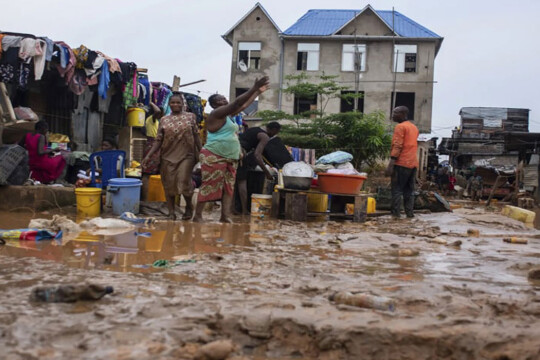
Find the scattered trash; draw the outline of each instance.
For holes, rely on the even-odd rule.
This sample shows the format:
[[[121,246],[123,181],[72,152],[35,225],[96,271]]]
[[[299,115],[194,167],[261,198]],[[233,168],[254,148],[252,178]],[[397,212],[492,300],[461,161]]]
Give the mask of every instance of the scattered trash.
[[[152,217],[146,218],[141,218],[130,212],[125,212],[121,214],[120,218],[131,223],[138,224],[150,225],[154,223],[155,223],[156,219]]]
[[[431,238],[430,242],[433,243],[444,245],[446,245],[448,243],[446,239],[440,237],[436,237],[432,239]]]
[[[152,236],[151,232],[135,232],[134,235],[137,236],[149,238]]]
[[[473,237],[479,237],[480,233],[478,229],[468,229],[467,231],[467,235]]]
[[[458,240],[453,242],[449,244],[448,245],[448,246],[455,247],[460,247],[462,245],[462,241],[460,240]]]
[[[126,221],[119,219],[113,219],[109,218],[105,219],[100,217],[97,217],[90,220],[84,221],[79,225],[83,228],[88,228],[109,229],[128,228],[132,228],[133,226],[132,224]]]
[[[196,260],[192,259],[184,260],[178,260],[174,261],[166,260],[160,259],[162,260],[156,260],[152,265],[153,268],[169,268],[189,263],[196,263]]]
[[[341,304],[365,308],[371,308],[380,310],[391,311],[395,311],[395,304],[393,300],[389,298],[367,294],[354,294],[350,292],[339,292],[330,296],[329,300],[339,304]]]
[[[397,252],[397,256],[406,257],[414,256],[418,256],[420,251],[406,248],[404,249],[399,249]]]
[[[231,352],[235,350],[234,344],[229,340],[218,340],[209,343],[199,348],[194,357],[195,359],[206,360],[222,360],[227,358]]]
[[[226,241],[222,238],[219,238],[215,241],[219,243]]]
[[[77,233],[81,231],[80,226],[73,221],[69,219],[65,216],[58,215],[54,215],[52,219],[32,219],[27,227],[37,229],[46,229],[53,232],[63,231],[65,233]]]
[[[509,205],[505,205],[501,213],[504,215],[514,219],[523,223],[530,224],[534,223],[536,213],[532,211]]]
[[[64,285],[53,287],[38,287],[33,289],[30,297],[31,301],[52,303],[57,302],[75,302],[81,300],[85,301],[90,300],[99,300],[104,296],[113,292],[113,287],[91,284],[89,285]]]
[[[536,268],[534,268],[530,270],[529,269],[528,275],[528,279],[533,280],[540,280],[540,267]]]
[[[0,230],[0,238],[3,238],[5,240],[13,240],[36,241],[46,240],[61,239],[62,237],[62,230],[56,233],[48,230],[39,229],[25,228],[26,229]]]
[[[135,265],[131,265],[131,267],[141,269],[146,269],[151,267],[150,265],[144,264],[133,264]]]
[[[523,244],[527,244],[528,242],[528,240],[524,238],[512,237],[508,237],[510,238],[503,238],[503,241],[507,243]]]

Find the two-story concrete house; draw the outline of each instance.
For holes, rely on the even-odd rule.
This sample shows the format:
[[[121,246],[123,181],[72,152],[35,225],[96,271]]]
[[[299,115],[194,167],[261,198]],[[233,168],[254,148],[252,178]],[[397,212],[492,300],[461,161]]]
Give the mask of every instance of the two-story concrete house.
[[[434,61],[440,48],[443,38],[400,13],[396,11],[376,10],[369,5],[360,10],[310,10],[285,31],[281,31],[262,5],[258,3],[222,37],[232,46],[230,97],[232,100],[251,86],[256,78],[266,74],[270,77],[272,90],[261,95],[258,104],[258,110],[281,110],[291,113],[302,113],[317,104],[317,99],[295,99],[293,95],[283,93],[281,89],[285,86],[285,76],[306,72],[314,81],[317,75],[338,75],[336,81],[342,86],[348,86],[348,91],[359,92],[364,96],[356,103],[356,109],[367,113],[381,109],[389,117],[394,100],[396,105],[404,105],[410,108],[410,117],[414,119],[421,132],[431,132],[432,103],[434,78]],[[328,114],[353,110],[355,104],[336,98],[330,100],[325,110]]]

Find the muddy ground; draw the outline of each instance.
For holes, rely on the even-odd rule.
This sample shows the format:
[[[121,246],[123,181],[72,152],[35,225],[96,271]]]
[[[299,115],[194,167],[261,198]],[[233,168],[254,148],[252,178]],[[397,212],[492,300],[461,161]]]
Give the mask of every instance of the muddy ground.
[[[133,230],[124,233],[104,235],[83,234],[62,243],[46,241],[37,243],[12,242],[0,247],[0,359],[189,359],[202,356],[201,347],[216,340],[231,340],[234,348],[215,358],[247,359],[540,359],[540,284],[527,279],[528,270],[540,264],[540,232],[483,208],[469,208],[441,214],[423,214],[412,220],[393,220],[387,217],[373,219],[364,224],[345,222],[322,222],[297,223],[264,219],[244,219],[245,223],[231,225],[160,222],[154,227],[137,229],[152,234],[150,238],[135,236]],[[34,286],[90,282],[114,286],[116,292],[98,301],[69,304],[33,304],[27,299]],[[393,298],[397,305],[394,312],[360,308],[332,303],[327,297],[340,290],[373,294]],[[29,214],[0,214],[0,228],[27,226]],[[155,269],[150,265],[157,259],[196,260],[166,269]],[[528,245],[503,243],[502,238],[510,235],[528,238]],[[418,256],[399,256],[399,249],[419,250]],[[468,228],[479,230],[480,237],[466,236]]]

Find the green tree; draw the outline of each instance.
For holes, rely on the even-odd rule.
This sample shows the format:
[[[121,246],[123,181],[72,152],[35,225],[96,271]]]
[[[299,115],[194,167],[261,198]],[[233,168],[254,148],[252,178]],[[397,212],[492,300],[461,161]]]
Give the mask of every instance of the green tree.
[[[291,114],[281,111],[264,111],[258,112],[264,122],[282,120],[291,120],[293,124],[283,126],[280,136],[285,144],[296,147],[307,148],[315,148],[318,156],[337,150],[347,151],[354,156],[353,165],[358,169],[365,164],[372,166],[389,155],[391,140],[390,129],[382,112],[376,112],[369,114],[365,114],[358,112],[350,112],[326,115],[325,110],[329,101],[334,98],[339,98],[351,103],[356,98],[361,97],[361,94],[349,93],[343,95],[341,92],[350,88],[341,86],[335,81],[336,76],[319,75],[316,83],[310,82],[310,78],[305,72],[298,75],[290,75],[285,78],[287,87],[283,89],[284,93],[294,95],[296,99],[318,97],[318,111],[309,111],[299,114]],[[307,121],[301,121],[310,118],[313,114],[317,114],[317,118]]]

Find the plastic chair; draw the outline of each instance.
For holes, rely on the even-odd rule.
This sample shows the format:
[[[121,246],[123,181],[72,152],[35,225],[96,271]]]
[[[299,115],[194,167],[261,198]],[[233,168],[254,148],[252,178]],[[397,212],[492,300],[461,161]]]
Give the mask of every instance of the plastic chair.
[[[102,151],[93,153],[90,155],[91,179],[90,187],[99,187],[105,189],[107,186],[110,179],[115,178],[124,178],[125,176],[124,165],[126,154],[124,150],[111,150],[107,151]],[[101,159],[101,184],[96,183],[96,158]],[[120,160],[120,174],[118,174],[118,163]]]

